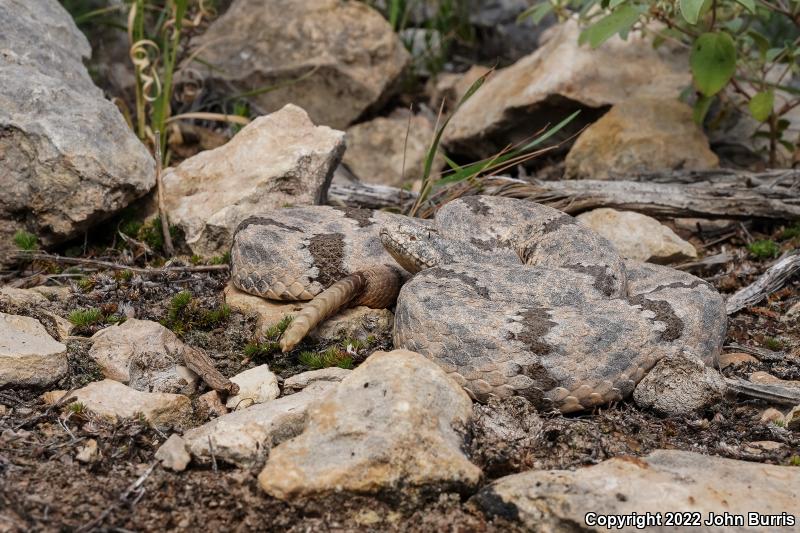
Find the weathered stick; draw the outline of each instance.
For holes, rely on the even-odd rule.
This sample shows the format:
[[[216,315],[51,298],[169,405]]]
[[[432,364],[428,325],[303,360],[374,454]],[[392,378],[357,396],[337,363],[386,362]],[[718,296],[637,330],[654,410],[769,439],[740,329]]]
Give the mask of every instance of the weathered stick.
[[[203,381],[210,387],[219,392],[223,392],[230,395],[236,395],[239,391],[239,386],[231,381],[220,373],[214,365],[210,357],[202,350],[194,347],[186,346],[184,350],[184,361],[187,367],[200,376]]]
[[[621,181],[575,180],[527,183],[500,177],[482,180],[484,193],[528,199],[574,214],[600,207],[607,207],[635,211],[654,216],[717,218],[735,218],[800,219],[800,170],[788,170],[778,173],[772,172],[763,174],[723,171],[707,176],[696,173],[687,173],[637,177],[633,180]]]
[[[787,280],[800,270],[800,250],[795,250],[780,259],[763,273],[756,281],[733,294],[726,302],[726,312],[730,315],[746,307],[752,306],[782,287]]]
[[[478,193],[528,199],[574,214],[600,207],[609,207],[635,211],[655,216],[712,218],[761,218],[785,220],[800,219],[800,169],[795,169],[755,173],[723,169],[712,171],[678,172],[633,176],[625,181],[572,180],[531,182],[500,176],[481,178],[471,182],[463,182],[442,189],[431,198],[437,204],[464,194]],[[391,207],[400,208],[416,197],[415,193],[391,187],[354,182],[332,184],[329,193],[330,202],[335,205],[360,206],[375,208]]]
[[[144,268],[106,261],[72,257],[66,257],[57,255],[38,252],[31,252],[22,251],[10,254],[10,258],[17,259],[37,260],[50,261],[62,264],[83,265],[116,270],[127,270],[144,275],[157,275],[174,272],[201,272],[224,271],[228,270],[229,266],[225,264],[215,265],[187,266],[154,268]]]
[[[381,185],[370,184],[362,182],[333,182],[330,187],[328,193],[328,203],[337,206],[360,207],[373,209],[392,208],[399,208],[412,201],[417,197],[416,193],[393,187]]]

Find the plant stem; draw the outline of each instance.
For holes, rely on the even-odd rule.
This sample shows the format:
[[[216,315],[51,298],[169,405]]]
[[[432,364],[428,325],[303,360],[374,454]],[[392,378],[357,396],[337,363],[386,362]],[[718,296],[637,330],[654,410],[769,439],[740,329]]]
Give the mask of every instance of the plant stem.
[[[154,132],[155,138],[156,181],[157,187],[157,200],[159,215],[161,222],[165,254],[168,258],[174,256],[174,248],[171,237],[170,231],[169,220],[165,205],[164,196],[165,196],[162,175],[161,132],[159,131]]]

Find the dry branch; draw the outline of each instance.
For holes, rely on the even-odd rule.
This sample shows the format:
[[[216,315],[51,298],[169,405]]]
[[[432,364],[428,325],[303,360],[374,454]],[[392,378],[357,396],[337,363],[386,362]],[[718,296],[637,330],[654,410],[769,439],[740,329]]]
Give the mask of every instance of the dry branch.
[[[182,266],[155,268],[144,268],[106,261],[72,257],[68,257],[38,252],[17,252],[11,254],[9,258],[20,260],[38,260],[49,261],[61,264],[81,265],[118,270],[126,270],[144,275],[159,275],[168,273],[226,271],[230,268],[227,264],[215,265],[187,266]]]
[[[217,391],[232,395],[238,394],[239,386],[231,381],[220,373],[214,365],[210,357],[202,349],[186,346],[183,353],[186,366],[201,377],[201,378],[208,386]]]
[[[437,205],[462,195],[487,194],[527,199],[556,208],[573,215],[599,207],[608,207],[635,211],[658,217],[738,218],[742,219],[759,218],[786,220],[800,219],[800,169],[794,169],[756,173],[722,169],[711,171],[673,172],[632,176],[628,180],[614,181],[585,180],[527,181],[501,176],[487,177],[442,188],[430,200]],[[401,208],[417,197],[415,193],[391,187],[354,182],[332,184],[329,193],[330,204],[376,208]]]
[[[796,250],[780,259],[763,273],[756,281],[733,294],[726,302],[726,312],[730,315],[746,307],[750,307],[781,288],[787,280],[800,270],[800,250]]]

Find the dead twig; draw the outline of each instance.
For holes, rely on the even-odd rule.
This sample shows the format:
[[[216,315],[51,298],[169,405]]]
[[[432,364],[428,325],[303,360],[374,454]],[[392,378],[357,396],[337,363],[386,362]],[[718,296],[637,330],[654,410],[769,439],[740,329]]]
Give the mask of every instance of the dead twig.
[[[156,130],[155,135],[156,183],[157,185],[157,201],[159,214],[164,242],[164,250],[167,257],[174,257],[174,248],[171,237],[168,215],[166,210],[164,197],[165,195],[162,177],[162,158],[160,140],[160,132]]]
[[[762,274],[756,281],[733,294],[726,302],[726,311],[729,316],[742,309],[756,304],[772,293],[780,289],[786,281],[800,270],[800,250],[796,250],[783,256]]]
[[[228,264],[212,265],[188,266],[180,266],[156,268],[143,268],[106,261],[82,258],[66,257],[57,255],[38,252],[15,252],[12,257],[56,262],[61,264],[84,265],[105,268],[115,270],[127,270],[144,275],[158,275],[168,273],[225,271],[229,269]]]
[[[200,376],[203,381],[213,389],[219,392],[223,392],[230,395],[236,395],[239,391],[239,386],[231,381],[220,373],[214,365],[212,360],[203,350],[196,348],[187,346],[184,350],[184,362],[188,368]]]

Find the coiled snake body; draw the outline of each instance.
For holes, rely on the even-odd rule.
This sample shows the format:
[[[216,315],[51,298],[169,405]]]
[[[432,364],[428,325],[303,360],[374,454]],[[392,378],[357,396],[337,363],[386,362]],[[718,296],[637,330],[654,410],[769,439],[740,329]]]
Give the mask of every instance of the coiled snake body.
[[[311,299],[283,337],[285,350],[291,348],[316,322],[351,301],[379,307],[390,306],[397,296],[394,345],[418,351],[435,361],[479,401],[493,396],[523,395],[541,407],[570,412],[625,398],[656,361],[683,350],[712,363],[720,352],[727,325],[723,299],[706,281],[670,268],[620,259],[609,242],[559,211],[527,201],[475,195],[450,202],[439,210],[433,223],[380,212],[322,207],[290,208],[246,220],[237,231],[232,251],[232,282],[243,291],[275,299]]]

